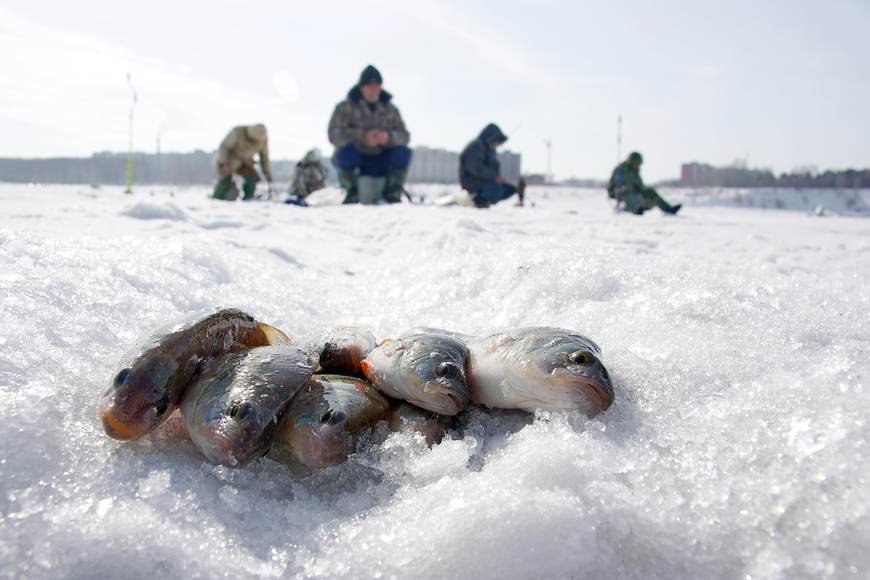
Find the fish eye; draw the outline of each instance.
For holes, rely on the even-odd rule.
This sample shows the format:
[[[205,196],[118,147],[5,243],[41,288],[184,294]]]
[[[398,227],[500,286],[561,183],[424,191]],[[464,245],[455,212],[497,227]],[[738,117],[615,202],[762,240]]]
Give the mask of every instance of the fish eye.
[[[254,406],[249,402],[231,402],[225,411],[225,415],[236,420],[243,420],[254,412]]]
[[[592,363],[593,358],[590,352],[584,351],[577,351],[568,355],[568,359],[570,363],[584,365]]]
[[[448,362],[443,362],[436,368],[436,373],[439,377],[456,379],[460,378],[462,374],[459,366],[454,363]]]
[[[124,368],[117,374],[114,380],[114,386],[119,387],[125,383],[132,369],[130,368]]]

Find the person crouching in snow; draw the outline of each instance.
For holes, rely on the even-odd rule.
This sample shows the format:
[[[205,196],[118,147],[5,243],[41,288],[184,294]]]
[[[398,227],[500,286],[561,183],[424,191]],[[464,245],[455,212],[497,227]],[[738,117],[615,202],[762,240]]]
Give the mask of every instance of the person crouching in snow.
[[[260,177],[255,168],[254,156],[258,154],[263,175],[271,185],[272,177],[269,161],[267,129],[262,123],[250,126],[238,126],[232,129],[221,143],[216,156],[216,168],[219,179],[214,189],[213,198],[218,199],[232,201],[238,198],[238,189],[232,177],[237,174],[243,178],[243,191],[245,200],[252,199]]]
[[[363,70],[358,82],[349,92],[346,99],[337,105],[329,122],[328,131],[329,140],[336,147],[332,162],[338,167],[340,184],[346,191],[345,203],[357,203],[359,199],[359,175],[385,179],[382,199],[389,203],[399,203],[404,189],[404,183],[412,155],[411,149],[407,147],[410,137],[398,109],[393,103],[391,94],[382,89],[383,78],[376,68],[370,65]]]
[[[290,190],[291,197],[285,203],[304,206],[307,206],[305,199],[313,192],[325,187],[325,183],[328,173],[326,168],[323,163],[320,151],[316,148],[307,152],[304,158],[296,164],[293,181]]]
[[[610,198],[618,200],[617,203],[622,203],[626,210],[637,215],[641,215],[646,211],[657,205],[664,213],[675,214],[681,209],[681,204],[671,205],[660,196],[654,188],[645,186],[640,175],[640,167],[643,162],[642,155],[638,152],[631,152],[626,161],[617,166],[614,170],[609,181],[607,190]]]
[[[471,195],[475,205],[480,208],[484,208],[508,198],[515,194],[519,197],[518,205],[523,206],[525,183],[521,178],[517,186],[507,182],[500,174],[500,163],[497,157],[496,148],[506,142],[508,138],[496,124],[489,124],[481,132],[478,137],[471,141],[462,152],[460,156],[459,178],[461,186]]]

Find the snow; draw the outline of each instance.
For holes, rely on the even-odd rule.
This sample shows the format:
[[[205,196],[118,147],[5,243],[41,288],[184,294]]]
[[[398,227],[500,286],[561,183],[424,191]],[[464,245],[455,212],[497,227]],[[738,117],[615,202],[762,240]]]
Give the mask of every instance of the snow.
[[[735,188],[702,188],[682,191],[684,201],[693,205],[744,207],[767,209],[781,209],[820,213],[832,213],[846,215],[870,215],[870,191],[850,189],[810,189],[764,188],[747,189]]]
[[[775,191],[790,211],[729,207],[728,192],[663,191],[688,205],[678,217],[614,215],[600,190],[531,188],[527,209],[507,202],[485,211],[453,206],[343,207],[335,189],[316,194],[317,207],[212,201],[205,188],[139,187],[131,197],[112,187],[0,185],[0,575],[35,578],[282,577],[867,578],[870,574],[870,388],[870,220],[840,214],[852,192],[804,192],[808,201]],[[367,325],[381,338],[421,324],[477,333],[521,325],[556,325],[584,332],[601,345],[618,394],[613,408],[597,418],[471,410],[441,445],[429,450],[420,438],[378,428],[361,442],[351,461],[303,479],[267,458],[238,471],[207,464],[174,423],[136,443],[121,443],[104,436],[94,408],[119,361],[144,333],[189,312],[218,305],[240,307],[298,337],[324,324]],[[415,188],[430,201],[456,188],[434,185]]]

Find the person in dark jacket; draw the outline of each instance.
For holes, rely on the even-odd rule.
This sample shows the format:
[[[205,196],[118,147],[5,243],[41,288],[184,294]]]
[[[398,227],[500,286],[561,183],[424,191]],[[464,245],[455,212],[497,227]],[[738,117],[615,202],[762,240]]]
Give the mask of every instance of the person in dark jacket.
[[[392,94],[382,89],[383,78],[375,66],[369,65],[362,71],[359,81],[349,92],[346,99],[337,105],[329,122],[328,131],[329,140],[335,147],[333,162],[339,171],[339,182],[346,192],[345,203],[356,203],[358,199],[358,179],[360,175],[386,178],[383,195],[384,201],[391,203],[400,202],[412,154],[408,146],[410,135],[405,126],[398,108],[392,102]]]
[[[637,151],[630,153],[626,161],[615,167],[608,184],[608,193],[609,197],[624,205],[626,210],[637,215],[642,215],[645,211],[657,206],[664,212],[670,214],[676,214],[681,208],[681,204],[671,205],[660,196],[654,188],[645,185],[640,175],[640,167],[643,162],[642,155]]]
[[[507,182],[500,174],[500,165],[495,148],[506,142],[508,138],[496,124],[489,124],[481,132],[478,137],[470,142],[460,155],[459,177],[461,186],[471,195],[476,206],[484,208],[517,194],[519,198],[519,205],[523,205],[525,184],[521,178],[517,186]]]

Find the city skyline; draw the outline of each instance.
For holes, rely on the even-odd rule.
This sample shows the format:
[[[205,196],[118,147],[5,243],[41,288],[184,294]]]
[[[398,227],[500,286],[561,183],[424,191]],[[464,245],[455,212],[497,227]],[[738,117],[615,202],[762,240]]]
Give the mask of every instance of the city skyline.
[[[268,125],[274,156],[294,159],[315,145],[330,156],[325,127],[332,110],[369,62],[379,67],[412,133],[412,144],[458,151],[489,121],[498,122],[511,137],[507,148],[523,155],[524,172],[545,173],[548,164],[545,140],[553,139],[552,168],[557,178],[606,176],[617,160],[616,127],[618,114],[623,116],[622,155],[635,148],[645,153],[644,175],[651,181],[676,177],[681,163],[695,159],[723,166],[740,157],[781,174],[803,165],[836,168],[868,166],[870,122],[862,107],[870,98],[870,74],[859,56],[870,52],[870,41],[863,32],[870,20],[870,6],[855,1],[811,2],[799,7],[779,0],[760,6],[747,2],[697,4],[620,2],[609,5],[508,2],[491,14],[484,4],[323,3],[319,5],[270,3],[252,10],[235,1],[176,4],[37,3],[31,6],[0,1],[0,50],[9,55],[0,87],[0,130],[9,137],[0,146],[1,157],[87,156],[96,151],[126,151],[130,96],[125,73],[130,72],[139,97],[135,115],[134,149],[151,153],[160,139],[162,151],[213,150],[232,125],[261,121]],[[254,24],[241,25],[247,12]]]

